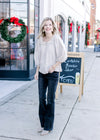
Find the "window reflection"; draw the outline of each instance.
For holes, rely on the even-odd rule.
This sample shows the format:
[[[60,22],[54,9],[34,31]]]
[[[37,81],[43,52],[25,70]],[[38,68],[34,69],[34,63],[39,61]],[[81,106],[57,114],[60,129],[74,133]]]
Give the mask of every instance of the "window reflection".
[[[0,70],[4,70],[5,69],[9,70],[10,68],[10,54],[9,47],[9,43],[1,38],[1,34],[0,37]]]
[[[35,5],[38,6],[39,4],[39,0],[35,0]]]
[[[14,17],[18,17],[18,18],[23,20],[25,23],[26,26],[27,24],[27,3],[20,3],[16,2],[18,3],[10,3],[10,5],[11,17],[16,16]]]
[[[27,68],[26,64],[27,56],[26,49],[18,48],[18,42],[17,44],[13,43],[10,45],[14,47],[12,48],[11,49],[11,70],[26,70]]]
[[[30,26],[29,39],[30,39],[29,43],[30,57],[30,70],[34,68],[34,53],[35,41],[34,28],[34,0],[30,0]]]
[[[0,70],[10,70],[10,53],[9,49],[3,49],[5,48],[1,49],[0,50]]]
[[[8,3],[0,3],[0,19],[9,17],[9,8],[10,4]]]
[[[19,47],[17,48],[27,48],[27,33],[26,35],[22,41],[18,43],[11,43],[11,47],[12,48],[16,47],[17,46]],[[17,29],[19,28],[14,26],[14,29],[13,27],[9,33],[11,37],[17,37],[19,33],[20,34],[21,33],[20,30]],[[12,45],[12,44],[16,44],[16,46],[14,45]]]
[[[26,57],[27,53],[26,54],[27,50],[27,34],[24,39],[24,40],[19,43],[11,43],[11,70],[26,70],[27,68],[26,62],[27,60],[27,55]],[[11,8],[11,17],[16,16],[14,17],[18,17],[18,18],[23,20],[25,23],[26,26],[27,24],[27,4],[26,2],[25,4],[26,0],[25,1],[21,0],[20,1],[16,0],[18,1],[14,0],[11,0],[12,3],[10,4]],[[15,37],[22,32],[19,31],[21,31],[21,27],[19,25],[18,28],[15,24],[12,30],[13,30],[12,38],[13,37]],[[20,2],[25,2],[23,3]],[[14,2],[16,3],[13,3]],[[23,49],[24,48],[26,49]]]
[[[76,36],[76,47],[75,45],[76,49],[76,52],[79,52],[79,33],[77,31]]]
[[[78,33],[76,31],[76,47],[78,47]]]
[[[26,62],[27,58],[27,34],[26,36],[23,41],[22,41],[19,43],[11,43],[11,44],[7,41],[5,41],[5,40],[1,38],[1,33],[0,35],[0,70],[26,70],[27,68]],[[27,26],[27,3],[18,3],[19,2],[25,2],[25,0],[23,1],[20,0],[20,1],[11,0],[10,2],[16,2],[16,3],[7,3],[8,2],[10,1],[5,0],[7,1],[4,1],[3,2],[3,3],[0,3],[1,10],[0,11],[0,19],[3,18],[8,18],[9,16],[9,14],[11,18],[12,17],[14,16],[19,18],[23,20]],[[10,36],[12,37],[16,37],[21,33],[20,30],[21,32],[21,27],[19,26],[14,25],[16,24],[10,24],[8,27],[8,31]],[[10,11],[10,15],[9,12],[9,10]],[[6,2],[5,4],[4,2]],[[10,10],[9,9],[10,7]]]
[[[72,49],[72,32],[69,32],[68,37],[68,51],[71,51]]]
[[[35,42],[34,35],[34,1],[32,0],[30,0],[30,48],[31,50],[29,51],[33,52],[34,50],[33,51],[34,47],[34,40]]]
[[[28,1],[26,0],[9,0],[12,2],[24,2],[24,3]]]
[[[8,41],[5,41],[5,40],[1,38],[1,33],[0,35],[0,48],[4,49],[5,48],[9,48],[9,46],[10,46]]]
[[[11,0],[0,0],[0,2],[9,2]]]

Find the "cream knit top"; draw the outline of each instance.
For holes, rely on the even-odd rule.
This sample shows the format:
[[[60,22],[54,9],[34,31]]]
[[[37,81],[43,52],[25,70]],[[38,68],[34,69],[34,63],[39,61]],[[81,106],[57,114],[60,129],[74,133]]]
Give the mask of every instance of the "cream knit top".
[[[57,62],[61,62],[61,63],[65,61],[67,58],[67,49],[64,44],[62,40],[59,35],[56,34],[55,36],[54,34],[50,41],[46,42],[42,40],[44,39],[41,37],[37,40],[37,44],[36,44],[34,57],[35,59],[35,66],[39,66],[39,72],[41,72],[43,74],[47,74],[50,67],[56,63]],[[60,72],[62,71],[61,64],[59,65],[55,68],[55,71]]]

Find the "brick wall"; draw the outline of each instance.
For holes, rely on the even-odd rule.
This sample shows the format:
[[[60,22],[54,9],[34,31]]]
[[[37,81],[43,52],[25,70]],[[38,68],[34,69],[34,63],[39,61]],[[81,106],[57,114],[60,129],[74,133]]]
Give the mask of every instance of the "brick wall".
[[[96,18],[95,19],[96,15],[96,0],[90,0],[91,6],[90,11],[91,9],[90,14],[90,27],[91,25],[90,34],[90,45],[93,45],[94,43],[95,32],[95,28]]]

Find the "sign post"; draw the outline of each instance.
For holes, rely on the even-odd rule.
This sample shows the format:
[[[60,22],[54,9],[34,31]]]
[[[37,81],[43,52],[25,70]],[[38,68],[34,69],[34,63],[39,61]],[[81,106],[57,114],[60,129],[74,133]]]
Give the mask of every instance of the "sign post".
[[[62,71],[59,76],[59,82],[57,88],[56,94],[56,98],[58,98],[58,88],[60,85],[60,93],[62,93],[62,87],[63,85],[74,86],[79,86],[79,102],[81,98],[81,95],[83,95],[84,77],[84,53],[78,52],[68,52],[68,56],[67,60],[63,63],[62,64]]]

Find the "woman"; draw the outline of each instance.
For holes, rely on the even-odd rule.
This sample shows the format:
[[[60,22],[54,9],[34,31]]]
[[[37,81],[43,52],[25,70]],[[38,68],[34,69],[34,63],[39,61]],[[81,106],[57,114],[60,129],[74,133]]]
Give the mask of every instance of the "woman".
[[[34,54],[35,60],[35,64],[37,67],[35,75],[35,79],[38,80],[39,98],[39,116],[41,127],[40,131],[41,135],[45,135],[49,133],[53,128],[54,118],[55,98],[56,87],[57,87],[58,82],[59,72],[61,72],[61,63],[65,61],[67,58],[67,52],[64,44],[58,33],[56,26],[54,22],[51,18],[48,17],[44,19],[40,27],[39,36],[37,42],[37,44],[35,50],[35,56]],[[48,92],[47,89],[47,87],[48,88]],[[47,90],[47,94],[46,93]]]

